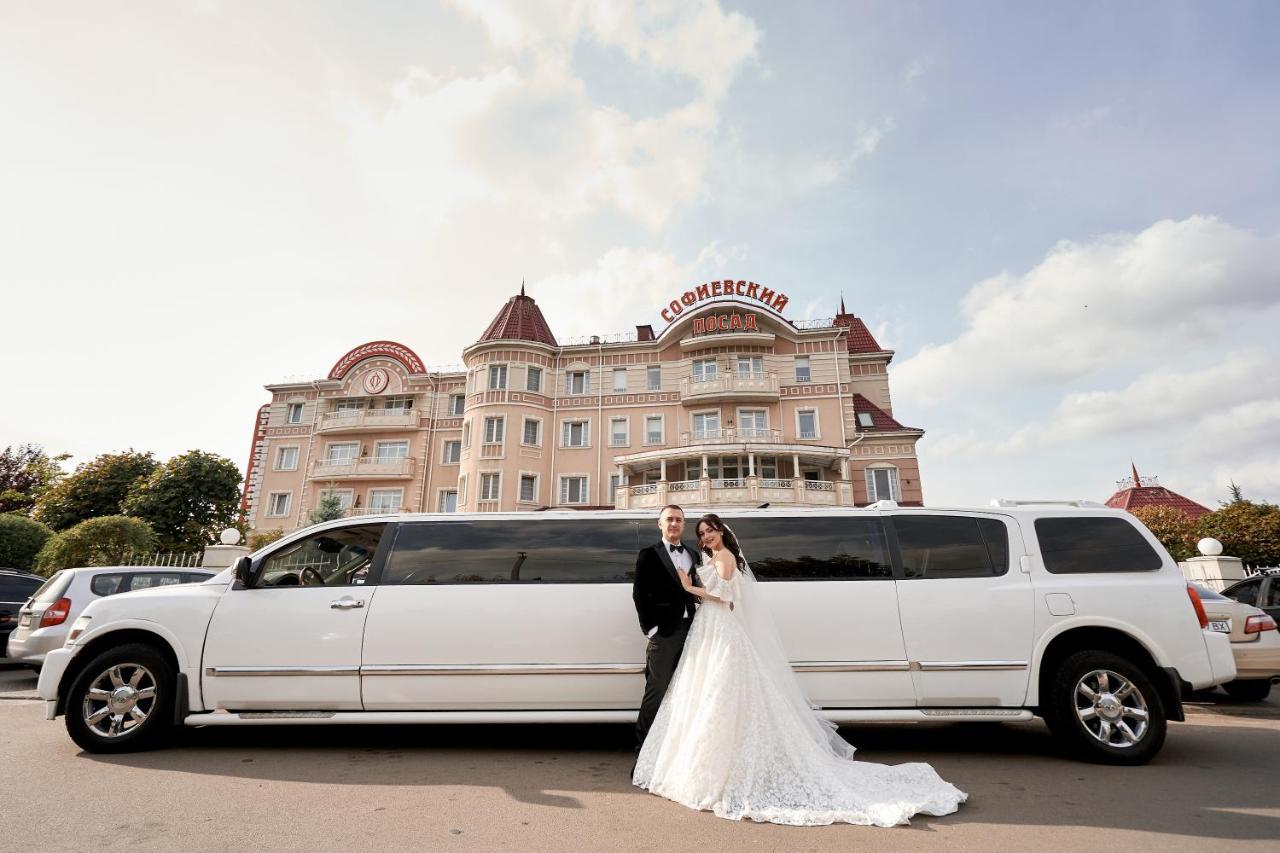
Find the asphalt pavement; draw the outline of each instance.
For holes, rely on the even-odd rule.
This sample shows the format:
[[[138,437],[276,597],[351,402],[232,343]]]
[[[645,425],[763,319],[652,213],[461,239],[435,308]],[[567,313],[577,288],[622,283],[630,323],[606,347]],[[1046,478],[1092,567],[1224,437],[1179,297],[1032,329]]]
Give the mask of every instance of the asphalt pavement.
[[[67,737],[62,721],[45,722],[29,671],[0,669],[1,850],[353,850],[862,850],[1046,851],[1054,849],[1245,851],[1280,849],[1280,703],[1234,704],[1222,693],[1197,696],[1186,723],[1172,724],[1167,744],[1155,761],[1145,767],[1119,768],[1080,763],[1063,754],[1040,722],[999,724],[943,723],[866,725],[842,729],[863,760],[890,763],[926,761],[971,796],[957,814],[891,829],[843,826],[798,828],[725,821],[639,791],[629,784],[631,727],[618,725],[281,727],[188,729],[169,750],[117,756],[83,754]]]

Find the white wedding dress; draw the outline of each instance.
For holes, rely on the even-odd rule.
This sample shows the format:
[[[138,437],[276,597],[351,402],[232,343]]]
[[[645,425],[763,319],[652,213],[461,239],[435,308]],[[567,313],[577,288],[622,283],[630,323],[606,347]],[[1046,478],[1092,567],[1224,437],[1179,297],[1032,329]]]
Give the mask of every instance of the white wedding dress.
[[[855,749],[809,706],[786,659],[751,575],[740,572],[725,582],[709,561],[697,569],[706,592],[736,604],[733,609],[710,601],[698,608],[668,691],[638,757],[632,783],[694,809],[709,810],[721,817],[795,825],[855,824],[885,826],[907,823],[912,814],[944,815],[954,812],[968,795],[941,779],[928,764],[914,763],[891,766],[850,760]]]

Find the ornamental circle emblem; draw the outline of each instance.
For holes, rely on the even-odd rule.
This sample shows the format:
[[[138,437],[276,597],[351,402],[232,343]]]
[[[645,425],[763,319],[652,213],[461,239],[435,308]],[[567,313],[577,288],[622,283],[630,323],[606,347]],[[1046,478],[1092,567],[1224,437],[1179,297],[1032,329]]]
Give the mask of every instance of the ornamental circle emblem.
[[[368,372],[365,376],[363,382],[364,389],[371,394],[376,394],[380,393],[386,389],[389,383],[389,374],[385,369],[377,368]]]

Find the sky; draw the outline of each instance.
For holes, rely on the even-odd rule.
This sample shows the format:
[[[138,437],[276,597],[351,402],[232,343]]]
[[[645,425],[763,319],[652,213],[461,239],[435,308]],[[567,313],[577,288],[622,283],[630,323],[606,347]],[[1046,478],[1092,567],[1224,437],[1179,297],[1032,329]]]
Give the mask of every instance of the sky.
[[[895,354],[889,375],[896,419],[927,431],[918,446],[926,504],[984,504],[993,497],[1106,499],[1130,468],[1213,508],[1236,482],[1250,499],[1280,501],[1280,157],[1280,3],[769,2],[454,0],[439,3],[187,2],[3,3],[0,12],[0,282],[6,393],[0,412],[0,446],[33,442],[78,461],[132,447],[166,458],[196,447],[246,463],[254,417],[271,381],[321,377],[348,349],[372,339],[404,342],[432,366],[453,366],[523,280],[560,339],[633,330],[688,286],[725,277],[750,279],[789,294],[791,320],[833,316],[841,298]]]

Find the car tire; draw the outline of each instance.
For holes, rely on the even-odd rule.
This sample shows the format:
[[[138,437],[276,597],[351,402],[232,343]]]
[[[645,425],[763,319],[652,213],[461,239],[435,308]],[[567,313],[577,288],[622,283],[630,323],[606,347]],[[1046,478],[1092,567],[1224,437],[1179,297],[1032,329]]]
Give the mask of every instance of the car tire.
[[[176,677],[173,666],[165,656],[152,646],[141,643],[130,643],[104,652],[90,661],[73,680],[65,702],[66,728],[73,741],[88,753],[122,753],[156,748],[167,741],[173,730]]]
[[[1137,765],[1148,762],[1162,747],[1167,732],[1167,719],[1162,699],[1154,684],[1142,668],[1131,661],[1114,653],[1100,650],[1084,650],[1071,655],[1059,665],[1048,686],[1044,716],[1053,734],[1062,741],[1072,755],[1097,763],[1123,765]]]
[[[1271,689],[1270,679],[1239,679],[1224,684],[1223,689],[1236,701],[1251,702],[1264,701],[1268,696]]]

